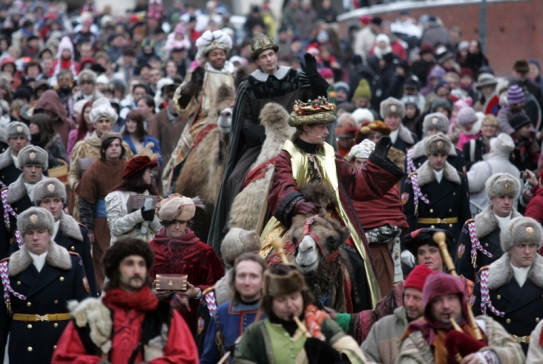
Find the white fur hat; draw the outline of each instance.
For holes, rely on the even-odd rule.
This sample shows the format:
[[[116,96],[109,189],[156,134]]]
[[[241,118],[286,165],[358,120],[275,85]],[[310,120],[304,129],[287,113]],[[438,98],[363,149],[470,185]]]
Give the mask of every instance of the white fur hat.
[[[373,122],[374,120],[374,116],[372,112],[369,109],[365,108],[357,108],[351,115],[351,116],[355,121],[357,124],[361,124],[364,121],[368,121]]]
[[[504,133],[500,133],[497,137],[491,138],[490,143],[490,147],[492,152],[496,153],[500,153],[509,154],[515,149],[515,145],[513,140],[510,135]]]
[[[375,144],[374,142],[367,139],[364,139],[362,142],[352,147],[350,153],[349,151],[348,157],[349,159],[356,158],[369,158],[369,155],[373,152],[375,148]]]
[[[507,196],[515,199],[518,195],[520,190],[520,184],[519,180],[510,174],[506,173],[496,173],[487,179],[485,183],[485,188],[486,194],[489,200],[497,196]]]
[[[518,217],[510,220],[505,229],[500,232],[500,241],[503,252],[507,252],[514,246],[520,244],[535,244],[539,247],[541,246],[542,232],[542,226],[535,220],[528,217]]]
[[[225,32],[218,30],[212,32],[207,29],[196,41],[196,45],[198,52],[202,57],[206,58],[209,52],[214,49],[221,49],[228,53],[232,47],[232,40],[230,36]]]
[[[96,125],[96,123],[100,117],[104,116],[111,120],[112,124],[115,124],[118,118],[118,116],[115,110],[111,105],[110,101],[106,98],[103,97],[98,99],[93,103],[91,111],[89,117],[92,123]]]

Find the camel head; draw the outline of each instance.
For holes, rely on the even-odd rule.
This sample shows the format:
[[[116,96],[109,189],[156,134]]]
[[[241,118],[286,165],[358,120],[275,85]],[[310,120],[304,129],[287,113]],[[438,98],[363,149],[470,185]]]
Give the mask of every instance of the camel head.
[[[219,130],[223,133],[225,134],[229,134],[230,132],[232,121],[232,110],[230,107],[226,107],[228,108],[222,109],[219,113],[219,117],[217,122]]]
[[[293,220],[293,226],[288,236],[296,248],[295,253],[295,261],[301,272],[305,275],[316,271],[321,264],[339,260],[339,245],[348,239],[349,234],[347,229],[341,227],[338,222],[327,217],[316,215],[311,217],[301,216],[296,216]]]

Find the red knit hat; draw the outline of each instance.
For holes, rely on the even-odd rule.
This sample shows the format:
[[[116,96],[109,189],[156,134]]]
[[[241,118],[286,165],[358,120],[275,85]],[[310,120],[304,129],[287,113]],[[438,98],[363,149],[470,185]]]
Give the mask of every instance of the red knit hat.
[[[132,176],[139,172],[148,168],[152,169],[158,166],[158,163],[156,159],[152,159],[147,156],[137,156],[130,160],[126,166],[122,176],[123,179],[127,179]]]
[[[422,264],[423,265],[417,265],[411,272],[408,276],[404,283],[404,288],[413,288],[422,291],[427,278],[427,277],[435,272],[427,266]]]

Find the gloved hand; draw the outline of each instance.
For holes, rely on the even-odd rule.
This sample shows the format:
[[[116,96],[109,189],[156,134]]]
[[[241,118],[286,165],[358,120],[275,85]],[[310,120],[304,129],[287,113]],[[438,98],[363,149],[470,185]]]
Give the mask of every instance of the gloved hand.
[[[411,268],[413,268],[415,264],[415,258],[413,254],[409,251],[407,250],[405,250],[401,252],[400,258],[402,263],[410,267]]]
[[[341,358],[341,354],[334,348],[329,344],[316,338],[307,338],[304,346],[308,359],[308,363],[316,363],[320,364],[329,363],[335,363],[340,362]]]
[[[389,150],[392,146],[391,138],[388,136],[383,136],[378,142],[373,152],[375,155],[385,159],[387,158],[388,152]]]
[[[304,57],[305,63],[305,67],[303,67],[304,72],[309,76],[309,75],[313,75],[318,73],[317,68],[317,63],[316,58],[312,55],[308,53],[305,53]]]
[[[190,82],[194,84],[199,85],[201,84],[204,78],[205,73],[205,69],[199,66],[195,69],[194,70],[191,75],[191,80]]]
[[[310,215],[315,215],[319,213],[319,210],[320,206],[311,202],[308,202],[302,199],[296,203],[293,209],[292,208],[291,216],[294,216],[299,214]]]
[[[154,219],[155,214],[155,210],[152,206],[152,202],[153,202],[152,198],[146,198],[144,204],[144,205],[141,209],[141,213],[144,220],[147,221],[153,221]]]

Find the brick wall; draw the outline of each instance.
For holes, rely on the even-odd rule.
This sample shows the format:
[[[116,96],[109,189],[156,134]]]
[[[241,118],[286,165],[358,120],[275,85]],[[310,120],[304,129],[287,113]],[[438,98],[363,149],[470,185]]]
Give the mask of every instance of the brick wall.
[[[506,0],[504,1],[487,1],[486,8],[486,54],[491,66],[498,76],[510,76],[512,65],[517,58],[536,58],[543,64],[543,0]],[[446,27],[457,26],[463,30],[462,39],[479,39],[479,25],[480,3],[463,4],[440,6],[428,6],[410,9],[410,14],[418,19],[422,14],[433,14],[440,17]],[[395,21],[399,14],[398,10],[391,11],[385,10],[381,12],[376,6],[369,13],[374,16],[378,15],[386,20]],[[352,23],[352,19],[341,21],[340,28],[341,35],[345,34],[346,25]],[[396,2],[396,8],[401,4]],[[361,9],[358,13],[366,11]],[[361,15],[356,14],[356,19]]]

